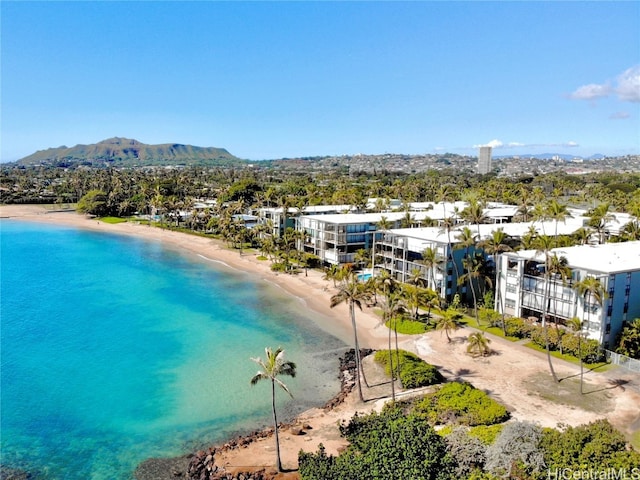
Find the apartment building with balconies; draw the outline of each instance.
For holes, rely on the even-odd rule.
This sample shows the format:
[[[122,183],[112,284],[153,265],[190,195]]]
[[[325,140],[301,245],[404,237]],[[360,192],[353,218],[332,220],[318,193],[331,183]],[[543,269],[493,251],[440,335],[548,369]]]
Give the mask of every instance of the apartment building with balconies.
[[[545,275],[545,254],[532,250],[503,253],[497,260],[496,298],[504,299],[496,302],[496,309],[502,313],[525,318],[534,317],[541,320],[545,313],[549,320],[564,323],[571,318],[576,317],[583,321],[583,327],[587,336],[597,340],[606,347],[612,346],[625,323],[640,317],[640,241],[577,246],[552,249],[548,255],[566,259],[569,274],[565,276],[556,274]],[[602,288],[601,303],[597,301],[598,295],[580,295],[576,285],[589,276],[598,280]]]

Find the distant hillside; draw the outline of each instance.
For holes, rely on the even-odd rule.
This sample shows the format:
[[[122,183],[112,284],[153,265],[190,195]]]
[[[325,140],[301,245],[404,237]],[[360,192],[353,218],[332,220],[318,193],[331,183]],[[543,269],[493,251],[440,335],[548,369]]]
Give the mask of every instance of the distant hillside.
[[[101,166],[110,165],[120,167],[174,165],[227,165],[245,163],[222,148],[208,147],[201,147],[178,144],[170,144],[148,145],[132,139],[114,137],[94,144],[69,147],[64,146],[38,151],[17,161],[17,165],[30,166],[38,165],[69,166],[82,165]]]

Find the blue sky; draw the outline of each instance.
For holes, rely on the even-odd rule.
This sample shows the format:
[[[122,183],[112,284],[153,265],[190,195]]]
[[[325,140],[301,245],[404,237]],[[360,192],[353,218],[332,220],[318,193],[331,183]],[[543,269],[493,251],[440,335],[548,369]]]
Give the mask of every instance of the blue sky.
[[[241,158],[256,159],[365,153],[428,153],[449,152],[477,155],[477,145],[494,144],[494,155],[552,152],[580,155],[640,153],[640,2],[151,2],[21,2],[1,1],[1,160],[12,161],[47,147],[93,143],[117,135],[149,143],[175,143],[222,147]]]

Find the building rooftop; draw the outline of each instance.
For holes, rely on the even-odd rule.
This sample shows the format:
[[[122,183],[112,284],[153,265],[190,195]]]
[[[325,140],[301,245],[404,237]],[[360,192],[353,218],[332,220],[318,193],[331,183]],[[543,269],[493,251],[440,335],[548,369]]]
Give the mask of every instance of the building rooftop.
[[[565,257],[570,267],[608,274],[640,270],[640,241],[609,243],[598,245],[585,245],[552,249],[551,252],[556,254],[560,257]],[[516,252],[511,252],[506,255],[534,260],[544,261],[544,254],[531,250],[523,250]]]

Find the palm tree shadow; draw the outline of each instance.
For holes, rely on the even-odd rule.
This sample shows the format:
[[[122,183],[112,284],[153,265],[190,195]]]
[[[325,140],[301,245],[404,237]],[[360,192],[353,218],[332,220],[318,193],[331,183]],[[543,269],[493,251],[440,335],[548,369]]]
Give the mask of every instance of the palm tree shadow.
[[[368,403],[374,401],[385,399],[389,398],[389,396],[382,395],[382,396],[367,398],[364,401],[364,403]]]
[[[598,389],[586,392],[584,392],[585,395],[599,392],[607,390],[611,390],[616,388],[620,388],[623,392],[627,389],[623,386],[629,383],[629,380],[623,379],[612,379],[607,382],[610,386],[605,387]]]
[[[471,377],[475,376],[475,372],[472,370],[465,368],[461,368],[456,371],[452,373],[455,379],[458,380],[463,378],[464,377]]]

